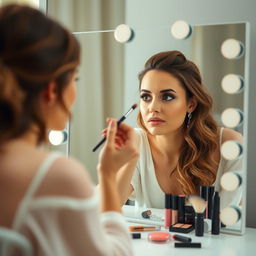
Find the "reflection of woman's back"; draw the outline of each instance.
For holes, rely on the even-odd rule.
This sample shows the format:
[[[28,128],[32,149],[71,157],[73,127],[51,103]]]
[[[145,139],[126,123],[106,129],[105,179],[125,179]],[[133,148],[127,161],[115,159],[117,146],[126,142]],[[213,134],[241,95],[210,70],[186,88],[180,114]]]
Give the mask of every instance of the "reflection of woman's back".
[[[220,191],[219,180],[222,173],[233,169],[232,164],[227,169],[227,163],[220,156],[220,143],[229,140],[241,140],[241,135],[230,129],[220,129],[212,116],[212,99],[203,86],[198,68],[181,53],[177,51],[160,52],[153,56],[146,62],[144,70],[139,74],[140,86],[140,110],[137,121],[141,129],[137,130],[141,142],[140,149],[141,155],[138,161],[124,167],[119,176],[119,182],[124,184],[123,180],[130,172],[131,181],[122,194],[125,200],[129,195],[136,200],[139,205],[156,208],[164,208],[164,193],[175,194],[198,194],[200,185],[209,186],[215,184],[215,189]],[[240,165],[241,161],[234,164]]]

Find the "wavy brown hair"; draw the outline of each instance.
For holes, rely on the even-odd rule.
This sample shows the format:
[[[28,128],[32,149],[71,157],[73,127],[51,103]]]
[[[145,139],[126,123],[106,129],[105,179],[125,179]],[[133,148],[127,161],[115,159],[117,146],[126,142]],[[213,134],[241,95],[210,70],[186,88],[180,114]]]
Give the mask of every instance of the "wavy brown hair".
[[[170,73],[172,75],[177,79],[185,90],[187,99],[188,100],[193,96],[197,102],[196,108],[193,112],[193,116],[187,128],[188,119],[186,118],[183,125],[184,133],[184,141],[176,169],[178,173],[178,181],[185,195],[194,194],[198,194],[200,185],[204,185],[208,186],[213,184],[216,178],[216,162],[213,157],[213,154],[218,146],[218,127],[216,122],[212,116],[212,99],[202,84],[202,81],[200,73],[196,65],[190,61],[179,51],[169,51],[156,54],[147,60],[143,71],[139,73],[140,88],[144,75],[150,70],[158,70]],[[140,111],[137,118],[138,124],[147,132]]]
[[[0,145],[12,139],[23,135],[34,123],[39,128],[38,143],[43,142],[46,137],[46,132],[45,121],[38,104],[40,96],[51,80],[57,82],[57,94],[59,102],[68,113],[68,111],[63,102],[62,93],[64,89],[68,84],[79,63],[80,47],[74,36],[57,22],[49,18],[40,11],[24,5],[11,4],[0,8],[0,112]]]

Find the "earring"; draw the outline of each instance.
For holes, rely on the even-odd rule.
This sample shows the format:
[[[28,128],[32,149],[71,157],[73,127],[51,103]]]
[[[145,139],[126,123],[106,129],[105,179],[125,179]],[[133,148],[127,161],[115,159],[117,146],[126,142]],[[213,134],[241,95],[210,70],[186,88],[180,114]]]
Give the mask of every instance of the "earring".
[[[187,128],[188,128],[192,117],[192,113],[190,112],[188,112],[187,117]]]

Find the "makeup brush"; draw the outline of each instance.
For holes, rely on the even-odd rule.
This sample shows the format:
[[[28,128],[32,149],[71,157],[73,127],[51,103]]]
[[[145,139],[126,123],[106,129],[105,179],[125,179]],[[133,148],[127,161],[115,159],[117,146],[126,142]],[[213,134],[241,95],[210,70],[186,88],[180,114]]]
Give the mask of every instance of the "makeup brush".
[[[207,204],[207,203],[205,200],[198,196],[190,196],[189,199],[189,201],[192,205],[194,209],[195,213],[195,235],[198,236],[203,236],[204,234],[204,212],[206,208]]]
[[[125,113],[127,114],[125,114],[118,120],[117,125],[117,126],[121,125],[119,124],[122,123],[127,117],[137,106],[137,104],[133,104],[131,108]],[[106,141],[106,137],[104,137],[93,149],[92,151],[94,152]]]

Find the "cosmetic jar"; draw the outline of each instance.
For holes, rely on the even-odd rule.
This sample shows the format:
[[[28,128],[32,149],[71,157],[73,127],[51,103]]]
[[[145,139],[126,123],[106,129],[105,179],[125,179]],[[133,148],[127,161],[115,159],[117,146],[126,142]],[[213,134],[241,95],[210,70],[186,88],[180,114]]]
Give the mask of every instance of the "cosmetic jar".
[[[148,239],[149,241],[153,242],[164,243],[170,241],[171,237],[170,233],[166,232],[151,232],[150,234],[149,232]]]

